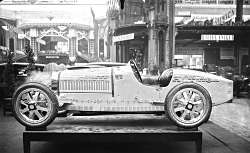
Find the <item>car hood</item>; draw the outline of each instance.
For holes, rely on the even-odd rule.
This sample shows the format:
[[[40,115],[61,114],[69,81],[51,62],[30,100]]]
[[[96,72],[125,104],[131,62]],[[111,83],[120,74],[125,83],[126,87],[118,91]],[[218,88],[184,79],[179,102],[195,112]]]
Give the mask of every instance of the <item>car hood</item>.
[[[111,68],[107,67],[99,67],[95,68],[91,68],[81,69],[65,70],[61,72],[60,73],[60,80],[81,80],[92,79],[92,80],[104,78],[111,78]]]

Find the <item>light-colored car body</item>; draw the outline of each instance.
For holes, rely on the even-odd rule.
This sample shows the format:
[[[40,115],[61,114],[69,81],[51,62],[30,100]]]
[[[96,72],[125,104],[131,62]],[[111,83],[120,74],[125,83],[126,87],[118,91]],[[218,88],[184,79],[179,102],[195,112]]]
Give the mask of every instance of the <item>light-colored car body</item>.
[[[172,89],[177,86],[184,83],[192,83],[200,85],[207,90],[211,98],[213,105],[221,104],[230,100],[233,98],[233,82],[225,78],[208,73],[185,69],[171,69],[173,74],[170,82],[167,86],[163,87],[157,84],[152,85],[144,84],[137,79],[129,63],[124,65],[121,65],[108,67],[102,66],[99,67],[71,69],[55,73],[51,76],[53,81],[58,82],[57,94],[59,105],[61,106],[68,104],[64,109],[69,110],[89,111],[120,112],[149,112],[164,111],[164,105],[167,96]]]
[[[64,113],[69,114],[78,112],[111,113],[154,113],[165,114],[178,126],[185,128],[192,128],[197,127],[208,120],[212,110],[212,106],[226,102],[233,98],[233,82],[224,78],[208,73],[184,69],[167,69],[158,77],[141,77],[134,61],[129,61],[129,64],[113,63],[94,63],[71,67],[66,70],[52,73],[50,88],[46,84],[37,82],[32,82],[24,84],[17,89],[13,97],[13,109],[14,115],[19,122],[25,126],[32,127],[43,127],[49,125],[56,117],[59,111],[60,114]]]

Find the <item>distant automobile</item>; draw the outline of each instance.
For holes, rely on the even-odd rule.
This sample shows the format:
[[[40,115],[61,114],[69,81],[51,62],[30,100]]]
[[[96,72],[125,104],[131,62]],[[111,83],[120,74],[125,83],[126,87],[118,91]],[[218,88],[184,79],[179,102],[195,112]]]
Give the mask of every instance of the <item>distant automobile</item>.
[[[58,111],[65,110],[72,113],[77,112],[83,112],[87,113],[94,112],[105,113],[103,112],[114,113],[164,113],[178,126],[186,128],[190,128],[197,127],[208,120],[212,109],[212,105],[214,105],[226,102],[233,98],[233,81],[208,73],[184,69],[167,69],[158,77],[153,78],[149,77],[142,78],[134,61],[132,60],[126,64],[94,63],[87,64],[82,67],[72,68],[59,72],[52,73],[50,86],[35,82],[26,83],[20,86],[15,92],[13,96],[13,111],[16,118],[23,126],[34,128],[47,126],[55,119]]]
[[[244,69],[244,73],[243,71],[242,75],[235,75],[234,80],[234,94],[236,97],[240,97],[241,92],[243,92],[247,93],[249,98],[250,98],[250,65],[246,65]]]
[[[26,81],[26,79],[28,76],[25,69],[26,69],[29,64],[30,63],[17,62],[13,62],[9,67],[9,68],[7,67],[7,63],[1,63],[0,66],[0,73],[1,71],[0,78],[0,92],[1,94],[0,99],[7,98],[11,98],[13,93],[15,89]],[[43,71],[45,65],[41,64],[34,64],[34,71]],[[13,86],[9,87],[10,83],[9,81],[11,81],[13,82]],[[6,74],[9,73],[7,69],[12,69],[11,70],[11,74]]]

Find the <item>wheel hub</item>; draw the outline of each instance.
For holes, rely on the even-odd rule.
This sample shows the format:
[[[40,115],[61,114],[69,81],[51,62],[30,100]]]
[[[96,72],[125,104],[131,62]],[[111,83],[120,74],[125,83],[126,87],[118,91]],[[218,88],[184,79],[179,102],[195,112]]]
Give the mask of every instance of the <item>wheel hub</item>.
[[[36,110],[36,108],[35,104],[28,104],[28,107],[29,111],[34,110]]]
[[[186,109],[190,111],[192,111],[192,110],[194,106],[193,104],[189,103],[186,105]]]

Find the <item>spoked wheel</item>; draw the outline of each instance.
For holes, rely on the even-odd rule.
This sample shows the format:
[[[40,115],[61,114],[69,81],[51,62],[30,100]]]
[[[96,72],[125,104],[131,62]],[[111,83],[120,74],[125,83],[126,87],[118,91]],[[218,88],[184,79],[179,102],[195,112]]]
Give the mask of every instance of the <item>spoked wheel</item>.
[[[16,118],[20,123],[27,127],[44,127],[51,123],[54,119],[56,117],[58,105],[57,98],[49,88],[41,84],[35,83],[29,83],[23,85],[17,89],[14,95],[13,100],[13,111]]]
[[[187,85],[182,85],[174,89],[170,94],[166,101],[166,113],[168,113],[169,118],[176,124],[179,126],[186,128],[192,128],[197,127],[203,123],[203,122],[207,121],[211,113],[212,106],[211,101],[211,99],[207,91],[202,87],[198,85],[194,84],[185,84]]]

